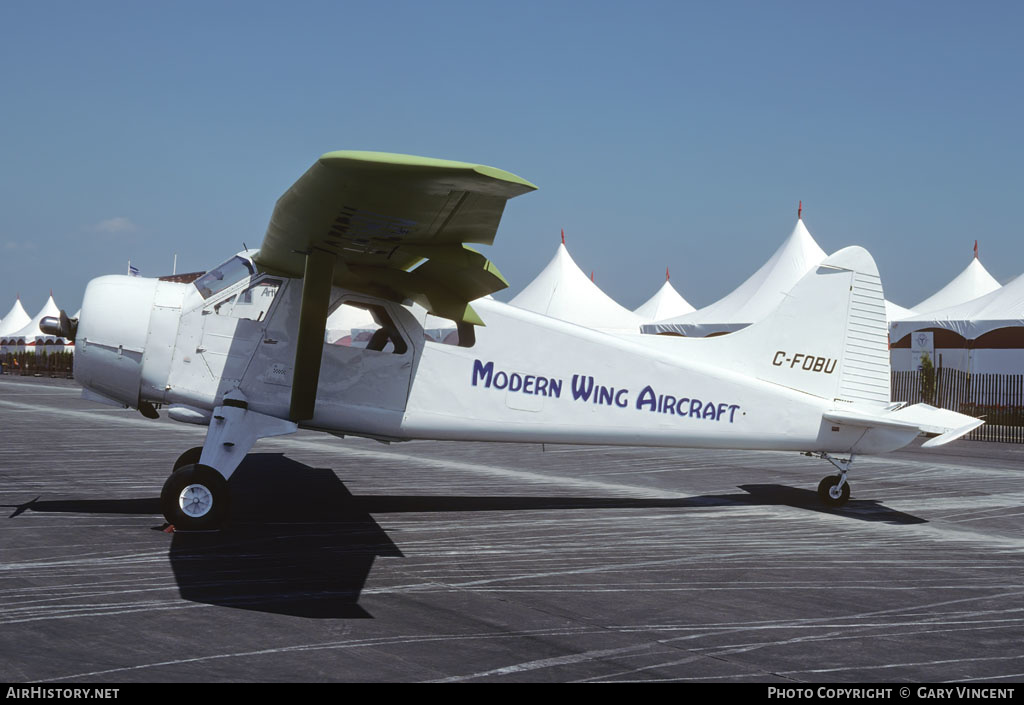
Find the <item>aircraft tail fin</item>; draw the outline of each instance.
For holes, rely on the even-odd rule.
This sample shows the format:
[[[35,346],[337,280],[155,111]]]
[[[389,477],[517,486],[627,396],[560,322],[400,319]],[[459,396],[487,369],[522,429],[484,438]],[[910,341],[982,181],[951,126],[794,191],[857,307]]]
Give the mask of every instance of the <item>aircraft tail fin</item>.
[[[730,365],[750,376],[838,402],[884,404],[890,403],[890,374],[887,325],[883,290],[877,268],[869,253],[861,247],[848,247],[830,256],[795,285],[774,312],[762,320],[734,333],[706,340],[705,350],[711,360]]]
[[[936,435],[924,447],[941,446],[979,427],[984,421],[952,411],[921,404],[908,406],[891,402],[888,330],[883,289],[874,260],[862,247],[848,247],[830,256],[798,282],[775,311],[766,318],[739,331],[708,340],[704,353],[721,365],[726,364],[753,377],[828,400],[832,409],[822,416],[831,425],[853,427],[865,430],[849,451],[882,452],[904,446],[921,433]]]

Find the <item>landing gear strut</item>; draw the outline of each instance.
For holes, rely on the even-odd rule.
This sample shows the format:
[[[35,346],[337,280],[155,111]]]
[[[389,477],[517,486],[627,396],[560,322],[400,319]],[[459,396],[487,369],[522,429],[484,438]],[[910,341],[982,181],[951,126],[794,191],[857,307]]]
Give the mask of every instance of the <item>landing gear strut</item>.
[[[840,507],[848,502],[850,495],[850,485],[847,481],[847,474],[853,460],[853,455],[846,459],[837,458],[823,452],[819,454],[820,458],[827,460],[839,470],[839,475],[827,476],[821,480],[818,486],[818,495],[825,504],[831,507]]]
[[[225,395],[222,405],[214,409],[204,445],[190,449],[182,454],[174,464],[174,470],[165,483],[161,495],[161,508],[167,521],[178,530],[205,530],[218,528],[228,517],[229,494],[228,479],[259,438],[291,433],[297,430],[297,423],[248,410],[244,396],[237,389]]]

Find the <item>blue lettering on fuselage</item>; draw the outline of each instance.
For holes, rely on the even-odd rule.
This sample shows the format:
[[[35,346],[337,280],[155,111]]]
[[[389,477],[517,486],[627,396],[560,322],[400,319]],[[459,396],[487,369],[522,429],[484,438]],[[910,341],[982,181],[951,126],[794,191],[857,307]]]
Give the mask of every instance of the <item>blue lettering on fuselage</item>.
[[[628,390],[596,384],[593,376],[572,375],[572,392],[574,400],[590,401],[595,404],[610,406],[614,405],[620,408],[626,408],[628,404]]]
[[[496,370],[493,361],[484,362],[475,359],[473,367],[471,385],[541,396],[560,398],[563,380],[536,375],[528,375],[515,372],[509,373],[502,370]]]
[[[740,405],[714,401],[707,401],[697,398],[656,393],[652,386],[646,385],[636,398],[635,409],[688,418],[733,423]],[[473,362],[471,385],[526,394],[557,398],[561,397],[563,380],[559,378],[515,372],[508,372],[496,368],[493,361],[484,362],[478,359]],[[573,374],[570,387],[573,401],[627,409],[630,405],[630,397],[628,388],[599,385],[591,375]]]
[[[649,384],[642,389],[637,399],[636,406],[638,410],[645,409],[652,412],[707,420],[724,421],[727,417],[729,423],[734,423],[736,411],[740,409],[740,405],[723,403],[705,402],[699,399],[693,399],[686,397],[678,398],[672,395],[664,394],[657,394]]]

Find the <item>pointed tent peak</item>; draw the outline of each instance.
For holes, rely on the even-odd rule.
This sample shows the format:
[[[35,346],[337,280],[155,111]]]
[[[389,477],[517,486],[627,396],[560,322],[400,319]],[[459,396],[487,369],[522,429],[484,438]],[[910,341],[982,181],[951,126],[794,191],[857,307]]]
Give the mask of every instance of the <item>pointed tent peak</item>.
[[[8,329],[5,318],[5,334],[17,338],[23,338],[27,341],[34,340],[38,337],[46,337],[47,335],[42,332],[39,326],[41,321],[45,317],[58,317],[60,312],[51,295],[46,303],[40,311],[33,318],[28,318],[27,313],[25,316],[25,321],[22,326],[16,329]],[[48,336],[51,339],[55,336]],[[18,305],[20,309],[20,301]]]
[[[32,320],[25,310],[20,301],[20,296],[9,311],[3,318],[0,324],[0,336],[5,335],[13,334],[21,329]]]
[[[792,234],[794,236],[798,234],[801,236],[811,237],[805,223],[802,219],[802,217],[798,217],[798,221],[795,225],[794,230]]]
[[[819,262],[828,255],[818,244],[807,228],[803,219],[798,219],[793,231],[777,250],[773,257],[781,256],[783,252],[788,250],[792,252],[801,252],[805,258],[817,258]]]
[[[972,257],[968,265],[952,280],[931,296],[914,306],[913,310],[919,314],[926,314],[961,304],[986,295],[1001,288],[999,282],[990,274],[977,257]]]
[[[798,220],[802,220],[802,200],[798,200]]]
[[[551,263],[568,260],[573,266],[576,266],[574,261],[568,251],[567,247],[564,242],[559,244],[553,257]]]
[[[554,256],[539,274],[521,291],[509,301],[510,305],[594,329],[638,332],[642,320],[632,312],[623,307],[602,291],[574,261],[564,244],[560,244]]]
[[[891,328],[892,340],[897,341],[909,333],[926,328],[942,328],[955,331],[968,340],[974,340],[988,332],[1001,328],[1021,326],[1024,322],[1021,312],[1021,303],[1024,299],[1024,274],[1021,274],[1003,286],[976,298],[952,306],[930,311],[918,311],[915,316],[896,322]]]
[[[729,294],[706,307],[685,315],[660,321],[657,329],[644,331],[653,332],[675,332],[690,336],[702,337],[714,333],[736,330],[762,318],[777,307],[789,291],[805,274],[825,260],[827,255],[813,238],[801,218],[796,224],[792,232],[763,265]]]
[[[594,271],[592,270],[590,277],[591,282],[594,282]]]
[[[694,311],[695,309],[686,299],[679,294],[670,281],[666,280],[655,294],[633,312],[649,322],[656,321],[683,315]]]
[[[20,301],[20,297],[18,297],[10,310],[8,314],[13,313],[16,311],[20,311],[24,312],[24,308],[22,302]]]
[[[666,267],[666,281],[667,283],[670,279],[669,271],[669,267]]]
[[[561,242],[564,246],[565,242],[564,227],[561,230]]]
[[[56,304],[51,294],[41,310],[37,314],[34,319],[36,322],[40,321],[43,317],[50,316],[59,316],[59,308]]]
[[[978,243],[977,238],[974,243],[974,258],[978,260]]]

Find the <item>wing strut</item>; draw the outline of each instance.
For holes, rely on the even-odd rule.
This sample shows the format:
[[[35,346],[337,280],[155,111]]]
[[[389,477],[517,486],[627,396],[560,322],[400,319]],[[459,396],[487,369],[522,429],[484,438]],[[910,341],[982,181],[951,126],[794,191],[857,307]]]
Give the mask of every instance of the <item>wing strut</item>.
[[[306,254],[300,313],[289,416],[292,421],[310,420],[314,413],[326,324],[336,256],[331,252],[314,248]]]

